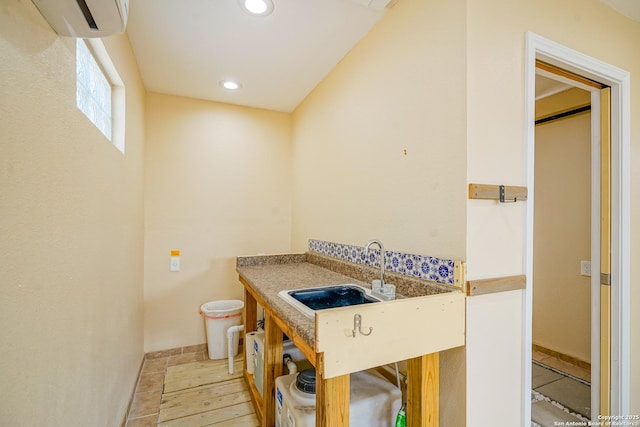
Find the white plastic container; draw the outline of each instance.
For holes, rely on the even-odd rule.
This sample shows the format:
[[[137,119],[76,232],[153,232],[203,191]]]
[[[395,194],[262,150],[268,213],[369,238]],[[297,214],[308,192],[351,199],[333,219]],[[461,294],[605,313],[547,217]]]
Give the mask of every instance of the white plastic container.
[[[352,373],[350,377],[350,394],[349,427],[388,427],[394,425],[396,416],[401,407],[401,391],[378,373],[374,369],[360,372]],[[315,427],[315,394],[303,392],[296,385],[297,374],[276,377],[276,427]]]
[[[254,384],[259,393],[261,397],[263,397],[264,371],[264,332],[259,332],[254,335],[253,351],[254,353],[253,361],[254,365]]]
[[[283,356],[287,354],[291,357],[292,361],[297,365],[297,371],[299,371],[313,367],[312,365],[306,358],[301,351],[295,345],[291,340],[284,340],[283,343]],[[282,372],[287,372],[286,370]]]
[[[231,326],[240,325],[242,320],[242,311],[244,306],[244,302],[240,300],[222,300],[204,303],[200,309],[200,314],[205,318],[207,337],[209,359],[226,359],[228,354],[227,331]],[[237,356],[238,350],[239,334],[235,334],[233,344],[235,348],[233,354]]]
[[[248,351],[247,362],[248,371],[253,374],[253,380],[255,386],[259,392],[261,397],[263,397],[264,371],[264,331],[261,330],[247,334],[247,342],[252,341]],[[295,346],[291,340],[285,340],[283,343],[283,355],[288,354],[296,364],[298,370],[306,369],[312,366],[307,360],[299,349]]]
[[[244,343],[245,347],[245,354],[247,370],[248,374],[254,374],[255,364],[255,351],[254,349],[255,335],[259,333],[264,333],[262,332],[254,331],[246,334]]]

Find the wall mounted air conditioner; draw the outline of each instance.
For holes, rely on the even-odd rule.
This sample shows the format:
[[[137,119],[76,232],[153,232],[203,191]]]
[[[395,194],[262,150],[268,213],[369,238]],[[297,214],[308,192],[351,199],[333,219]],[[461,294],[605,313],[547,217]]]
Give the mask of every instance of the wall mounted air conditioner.
[[[32,0],[43,16],[59,35],[81,38],[88,38],[103,37],[124,32],[127,23],[129,0]]]

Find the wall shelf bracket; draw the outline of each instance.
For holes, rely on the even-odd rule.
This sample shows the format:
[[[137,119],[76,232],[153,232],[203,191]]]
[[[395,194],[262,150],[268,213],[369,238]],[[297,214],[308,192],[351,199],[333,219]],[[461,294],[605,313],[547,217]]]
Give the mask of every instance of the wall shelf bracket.
[[[469,184],[469,199],[476,199],[495,200],[501,203],[514,203],[520,201],[526,201],[527,199],[528,192],[526,187],[516,186],[495,185],[481,184]]]

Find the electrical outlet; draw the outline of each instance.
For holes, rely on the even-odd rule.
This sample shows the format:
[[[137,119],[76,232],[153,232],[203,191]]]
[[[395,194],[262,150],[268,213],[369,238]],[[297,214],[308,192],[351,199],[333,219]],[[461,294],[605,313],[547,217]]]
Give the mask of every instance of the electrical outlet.
[[[591,261],[581,261],[580,264],[580,274],[583,276],[591,276]]]

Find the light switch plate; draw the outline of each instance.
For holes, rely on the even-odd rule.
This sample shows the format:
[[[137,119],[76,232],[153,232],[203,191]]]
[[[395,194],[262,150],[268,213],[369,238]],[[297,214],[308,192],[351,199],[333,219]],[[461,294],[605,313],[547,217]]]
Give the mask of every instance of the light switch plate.
[[[180,257],[178,256],[171,256],[170,259],[170,271],[173,272],[179,272],[180,270]]]

